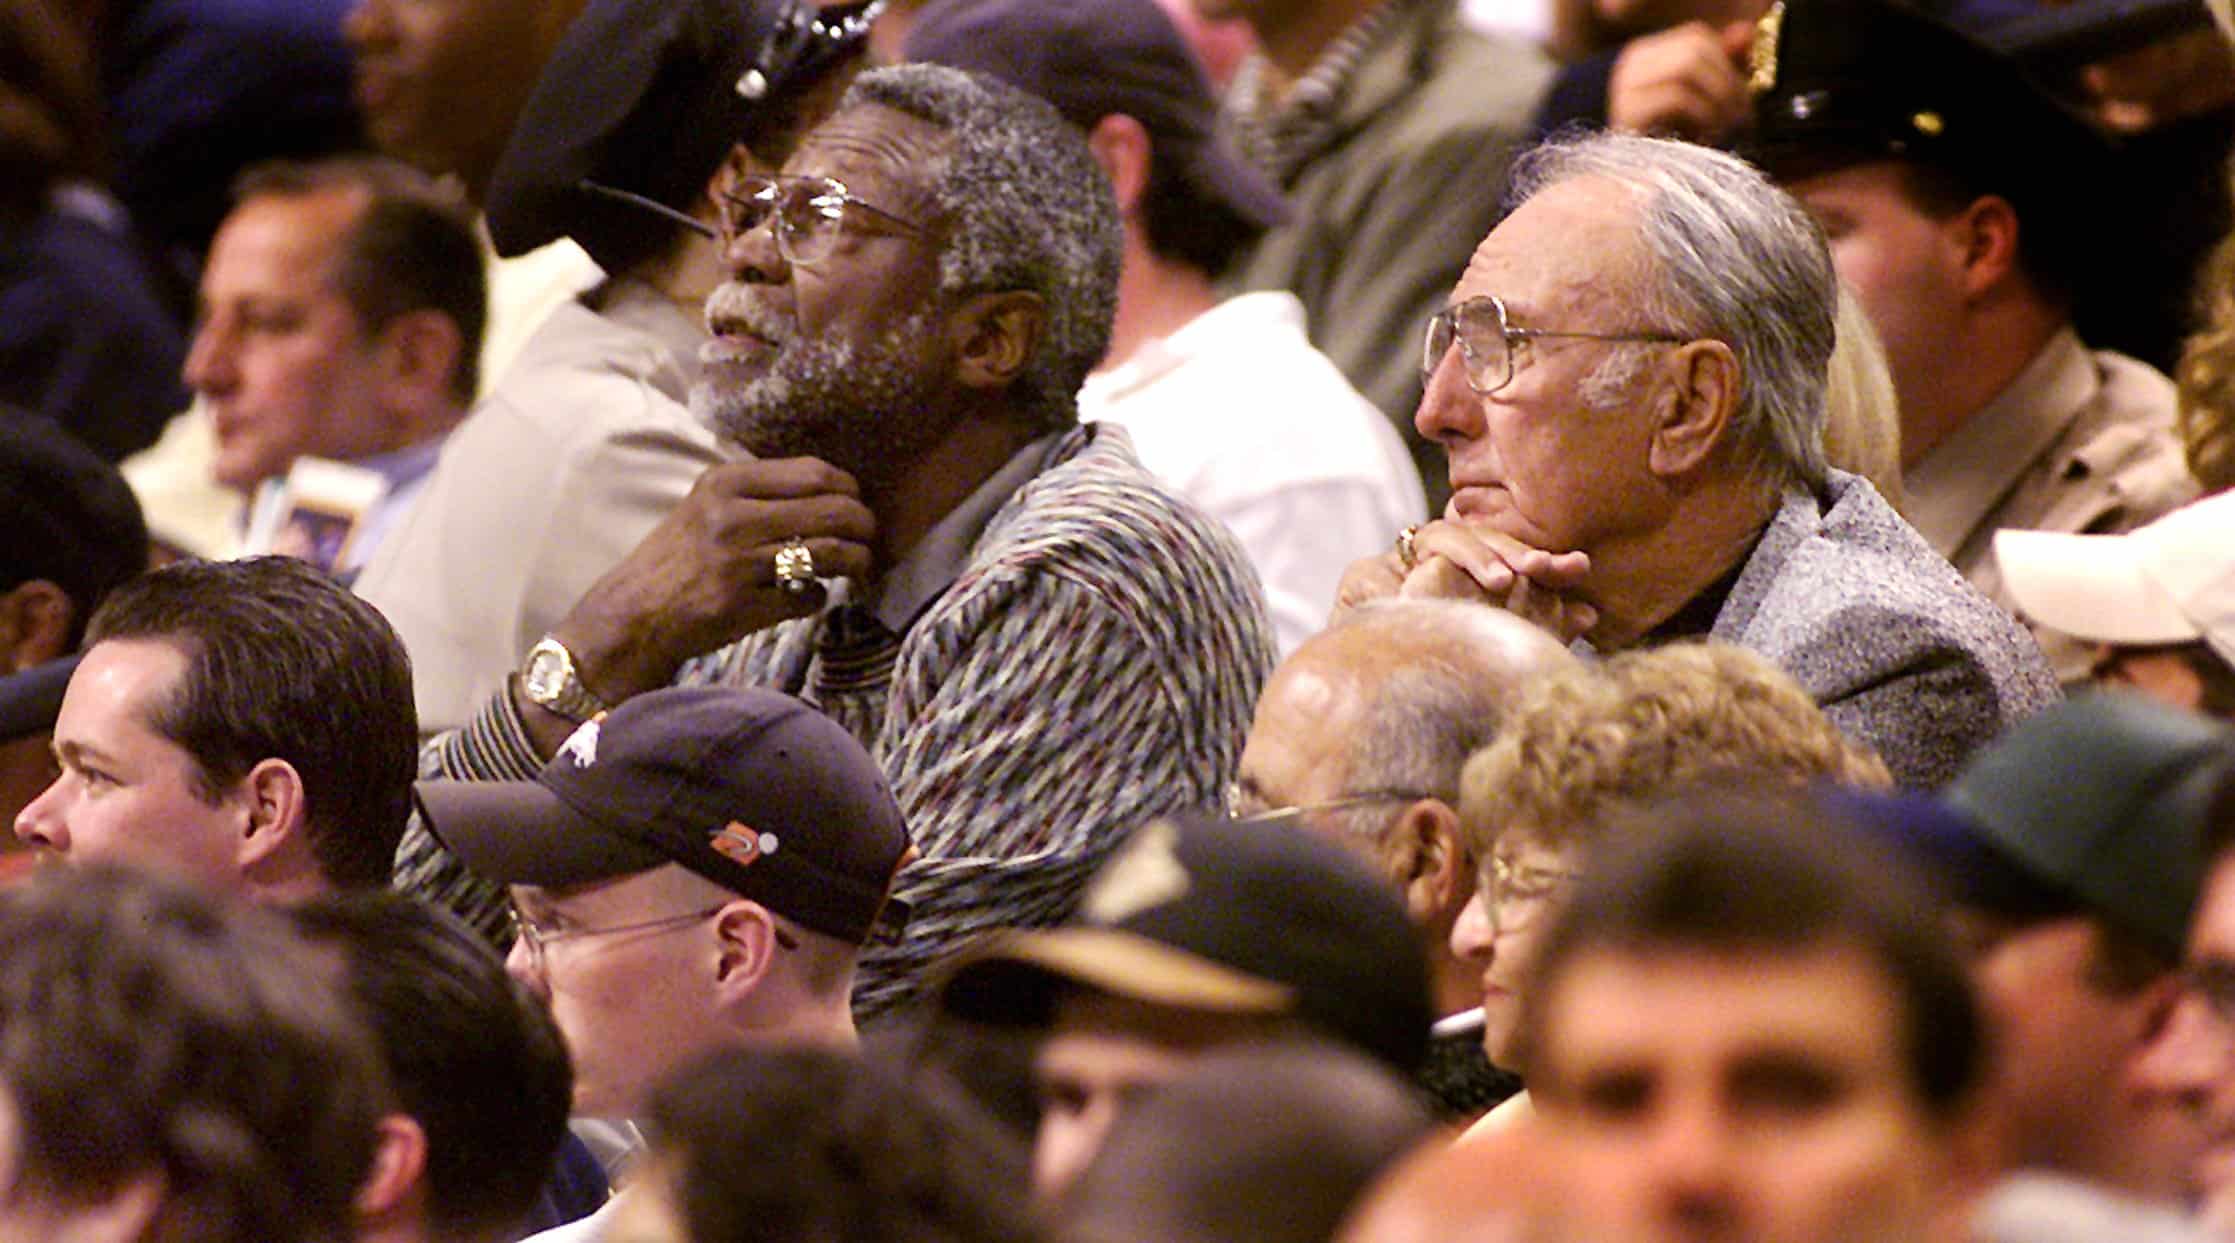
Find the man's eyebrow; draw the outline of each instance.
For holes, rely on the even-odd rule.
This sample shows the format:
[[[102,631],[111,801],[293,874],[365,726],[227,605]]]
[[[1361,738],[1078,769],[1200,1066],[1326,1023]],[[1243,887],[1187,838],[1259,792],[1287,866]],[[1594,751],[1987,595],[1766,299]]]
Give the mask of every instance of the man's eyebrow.
[[[107,764],[113,759],[110,755],[94,744],[73,739],[55,741],[52,750],[57,760],[68,766],[81,767],[88,761],[97,764]]]

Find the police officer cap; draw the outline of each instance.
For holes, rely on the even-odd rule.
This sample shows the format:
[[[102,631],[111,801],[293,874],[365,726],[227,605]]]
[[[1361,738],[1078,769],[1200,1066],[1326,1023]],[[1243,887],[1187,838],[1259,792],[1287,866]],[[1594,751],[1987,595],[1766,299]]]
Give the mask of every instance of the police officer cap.
[[[1780,0],[1760,22],[1751,51],[1752,129],[1742,148],[1747,157],[1779,181],[1794,181],[1863,163],[1897,160],[1936,169],[1973,194],[2002,196],[2016,208],[2023,237],[2035,244],[2061,240],[2090,210],[2084,202],[2103,180],[2112,149],[2104,135],[2041,88],[2013,59],[1916,10],[1890,0]],[[2063,264],[2045,245],[2034,245],[2035,258]]]

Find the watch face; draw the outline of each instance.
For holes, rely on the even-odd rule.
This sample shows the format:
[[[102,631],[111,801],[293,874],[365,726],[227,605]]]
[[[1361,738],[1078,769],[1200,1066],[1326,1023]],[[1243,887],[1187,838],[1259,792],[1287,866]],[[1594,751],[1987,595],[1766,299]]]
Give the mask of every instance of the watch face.
[[[551,701],[563,691],[568,672],[568,659],[565,651],[551,647],[540,647],[532,652],[524,677],[525,687],[531,699],[540,703]]]

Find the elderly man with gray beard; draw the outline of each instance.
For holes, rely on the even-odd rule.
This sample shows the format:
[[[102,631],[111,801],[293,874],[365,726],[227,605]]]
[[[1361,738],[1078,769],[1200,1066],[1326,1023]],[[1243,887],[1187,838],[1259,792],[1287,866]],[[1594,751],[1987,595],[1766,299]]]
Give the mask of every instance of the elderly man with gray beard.
[[[1928,789],[1948,781],[1978,746],[2059,696],[2033,639],[1969,585],[1859,477],[1826,467],[1821,440],[1837,290],[1825,239],[1796,203],[1735,157],[1672,141],[1600,134],[1541,146],[1515,166],[1515,209],[1478,245],[1447,306],[1426,324],[1418,430],[1444,447],[1454,496],[1441,520],[1402,533],[1393,552],[1353,564],[1337,607],[1391,594],[1468,598],[1511,609],[1602,652],[1681,638],[1718,638],[1764,655],[1796,678],[1843,731],[1877,751],[1901,784]]]
[[[987,927],[1057,921],[1114,841],[1160,811],[1212,805],[1233,771],[1271,651],[1254,576],[1234,539],[1147,475],[1118,428],[1077,423],[1074,393],[1107,346],[1121,252],[1113,195],[1083,141],[1043,102],[949,68],[902,66],[865,73],[774,177],[742,177],[724,197],[723,252],[730,279],[708,300],[709,343],[693,405],[719,434],[752,456],[708,469],[686,500],[554,627],[542,660],[429,754],[442,776],[523,779],[583,721],[633,696],[677,682],[768,686],[802,696],[848,729],[881,763],[921,852],[895,886],[914,914],[903,937],[866,954],[854,1003],[865,1018],[905,1000],[930,962]]]

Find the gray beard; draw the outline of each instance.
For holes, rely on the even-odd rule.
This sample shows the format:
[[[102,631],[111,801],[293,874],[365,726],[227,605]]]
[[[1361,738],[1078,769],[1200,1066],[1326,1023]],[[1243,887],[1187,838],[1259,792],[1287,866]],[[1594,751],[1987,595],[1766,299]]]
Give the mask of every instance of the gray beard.
[[[923,348],[940,319],[934,295],[900,321],[869,341],[802,339],[794,323],[772,324],[756,317],[753,328],[775,341],[775,355],[763,373],[740,381],[717,366],[706,367],[689,395],[692,413],[715,434],[758,458],[814,457],[846,471],[867,491],[881,490],[945,433],[950,422],[940,408],[940,385],[924,363]]]

